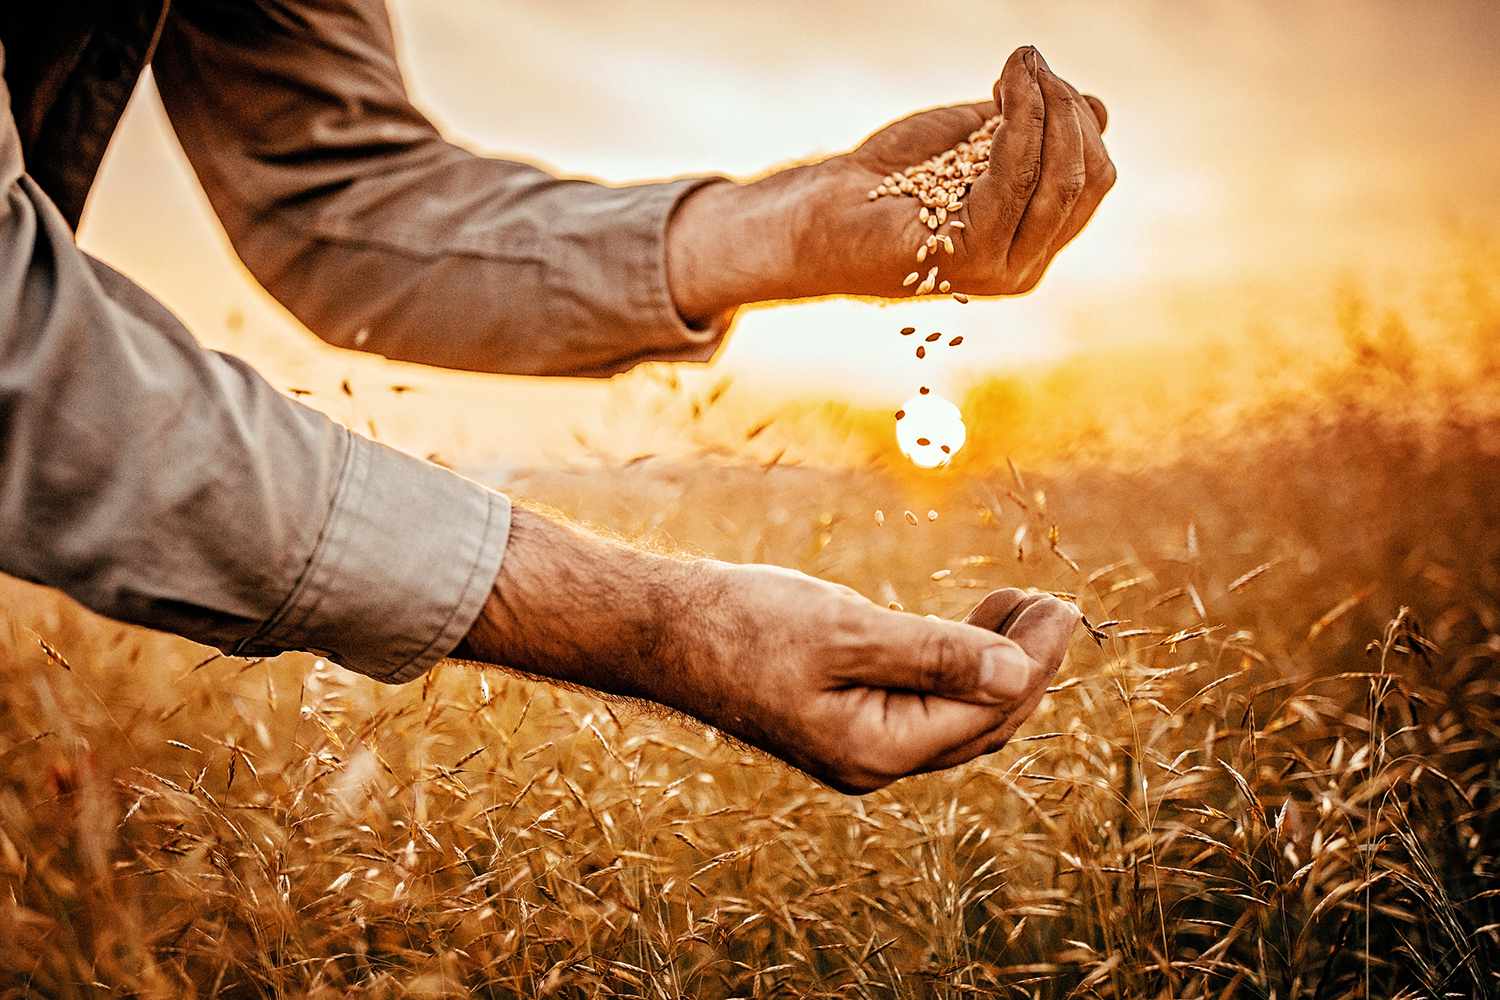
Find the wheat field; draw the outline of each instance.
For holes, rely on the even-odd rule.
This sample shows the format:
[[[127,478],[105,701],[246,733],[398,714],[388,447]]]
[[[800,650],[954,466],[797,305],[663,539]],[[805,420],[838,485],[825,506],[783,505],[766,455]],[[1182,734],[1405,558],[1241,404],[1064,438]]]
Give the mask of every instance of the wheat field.
[[[1500,351],[1500,284],[1484,253],[1476,259],[1423,314],[1387,311],[1356,291],[1331,292],[1329,313],[1260,331],[1254,346],[1202,337],[1103,350],[1045,372],[980,382],[963,402],[974,442],[946,472],[917,476],[889,452],[889,416],[821,405],[713,417],[715,398],[668,385],[665,408],[707,452],[697,461],[646,456],[514,474],[506,488],[625,535],[726,558],[794,565],[921,613],[958,616],[990,587],[1015,584],[1075,595],[1089,618],[1043,707],[1002,754],[861,798],[844,797],[679,719],[454,664],[404,688],[386,688],[302,655],[250,663],[98,619],[41,588],[5,580],[0,607],[0,983],[6,996],[851,998],[1086,997],[1478,997],[1500,993]],[[853,470],[798,460],[793,443],[814,424],[858,457]],[[931,510],[939,520],[877,525],[873,511]]]

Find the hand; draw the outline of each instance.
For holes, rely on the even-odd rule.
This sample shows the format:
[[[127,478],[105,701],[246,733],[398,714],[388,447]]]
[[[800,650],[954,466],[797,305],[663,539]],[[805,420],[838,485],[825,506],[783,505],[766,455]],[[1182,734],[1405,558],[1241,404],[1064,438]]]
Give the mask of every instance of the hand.
[[[1070,603],[1011,590],[997,591],[978,606],[964,625],[879,608],[850,590],[781,568],[669,559],[596,537],[523,509],[516,509],[500,579],[459,654],[556,680],[663,704],[717,727],[845,792],[868,792],[906,775],[953,766],[1000,748],[1032,711],[1062,660],[1079,614]]]
[[[719,564],[712,569],[716,594],[684,646],[697,690],[688,702],[694,715],[847,793],[867,793],[905,776],[951,767],[1000,749],[1036,706],[1062,661],[1080,614],[1074,606],[1054,598],[1010,589],[993,592],[962,624],[881,609],[852,591],[783,568]]]
[[[668,261],[673,297],[686,318],[706,317],[745,302],[829,294],[909,295],[902,278],[937,264],[956,290],[971,294],[1020,294],[1034,287],[1057,252],[1081,231],[1117,176],[1101,137],[1108,120],[1104,105],[1056,76],[1035,48],[1024,47],[1012,53],[993,89],[993,100],[921,112],[878,131],[853,151],[813,165],[786,170],[751,184],[715,184],[698,190],[681,204],[669,229]],[[975,182],[957,215],[965,227],[940,231],[953,237],[955,252],[917,263],[916,253],[931,231],[917,220],[919,202],[910,197],[867,198],[884,177],[953,147],[995,114],[1001,115],[987,171]]]

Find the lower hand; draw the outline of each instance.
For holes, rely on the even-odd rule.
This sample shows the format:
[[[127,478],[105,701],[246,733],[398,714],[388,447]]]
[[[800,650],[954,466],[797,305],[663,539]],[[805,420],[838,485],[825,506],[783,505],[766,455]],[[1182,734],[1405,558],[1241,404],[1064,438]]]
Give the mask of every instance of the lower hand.
[[[723,730],[844,792],[865,793],[910,774],[951,767],[1000,748],[1035,707],[1062,660],[1080,615],[1074,605],[1005,589],[989,596],[963,624],[881,609],[851,590],[777,567],[669,559],[593,536],[518,508],[500,580],[460,654],[552,679],[663,704]]]
[[[685,318],[705,318],[746,302],[832,294],[907,295],[902,278],[937,263],[955,290],[973,294],[1019,294],[1034,287],[1057,252],[1081,231],[1115,180],[1115,168],[1101,139],[1108,118],[1103,104],[1054,74],[1036,49],[1024,47],[1012,53],[993,89],[993,100],[920,112],[879,130],[853,151],[818,163],[783,171],[751,184],[718,183],[699,189],[680,205],[669,228],[668,263],[673,297]],[[1001,115],[986,172],[975,182],[957,216],[964,228],[940,228],[954,240],[955,250],[919,265],[914,254],[931,232],[917,220],[919,203],[911,197],[867,198],[884,177],[952,148],[994,115]]]
[[[1062,661],[1079,614],[1074,606],[1046,595],[1030,597],[1013,588],[994,592],[962,624],[882,609],[849,589],[776,567],[718,564],[708,569],[718,593],[693,628],[702,632],[687,648],[696,690],[686,701],[691,713],[795,766],[842,792],[866,793],[909,775],[951,767],[1001,748],[1035,707]]]

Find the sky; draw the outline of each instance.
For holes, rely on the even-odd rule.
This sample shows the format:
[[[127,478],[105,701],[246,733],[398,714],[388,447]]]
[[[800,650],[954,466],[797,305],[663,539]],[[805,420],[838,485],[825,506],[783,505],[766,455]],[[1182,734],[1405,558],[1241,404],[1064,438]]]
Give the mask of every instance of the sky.
[[[1493,224],[1500,210],[1500,5],[1492,3],[1293,2],[1174,4],[789,2],[512,2],[508,0],[391,0],[404,71],[416,102],[455,140],[489,155],[515,155],[562,172],[621,183],[702,172],[744,177],[846,149],[883,123],[924,107],[983,98],[1012,48],[1036,43],[1056,71],[1110,106],[1109,144],[1120,180],[1082,236],[1063,252],[1036,291],[1019,299],[891,304],[832,300],[745,311],[715,366],[695,378],[730,376],[762,397],[799,396],[877,405],[905,399],[918,379],[953,394],[979,374],[1060,358],[1101,340],[1165,335],[1186,301],[1200,308],[1256,288],[1288,299],[1325,288],[1330,276],[1357,274],[1374,283],[1415,282],[1439,263],[1454,232]],[[503,420],[544,403],[565,417],[536,438],[563,440],[568,422],[603,421],[642,380],[631,376],[611,386],[486,376],[435,376],[326,350],[248,281],[207,208],[146,81],[116,137],[80,233],[82,243],[156,292],[207,345],[245,355],[281,386],[401,379],[436,386],[458,416],[389,415],[390,432],[418,451],[461,437],[477,413]],[[966,347],[917,364],[895,330],[911,322],[965,335]]]

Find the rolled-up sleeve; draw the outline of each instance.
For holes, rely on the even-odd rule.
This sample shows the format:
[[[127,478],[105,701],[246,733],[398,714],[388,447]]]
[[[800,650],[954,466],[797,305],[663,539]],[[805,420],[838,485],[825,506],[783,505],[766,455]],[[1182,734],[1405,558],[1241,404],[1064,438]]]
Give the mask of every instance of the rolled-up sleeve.
[[[112,618],[182,634],[232,653],[323,652],[344,665],[388,682],[410,679],[453,649],[476,617],[500,567],[509,523],[507,499],[443,469],[369,442],[278,393],[240,360],[202,349],[167,311],[124,277],[78,251],[63,217],[25,172],[8,96],[0,81],[0,571],[58,588]]]
[[[644,360],[707,360],[716,350],[730,319],[723,315],[696,329],[684,323],[671,302],[666,267],[666,228],[680,199],[711,177],[619,187],[557,177],[524,163],[478,156],[447,142],[407,98],[384,0],[178,0],[154,60],[156,80],[175,130],[239,256],[264,287],[325,342],[404,360],[483,372],[600,376],[621,372]]]

